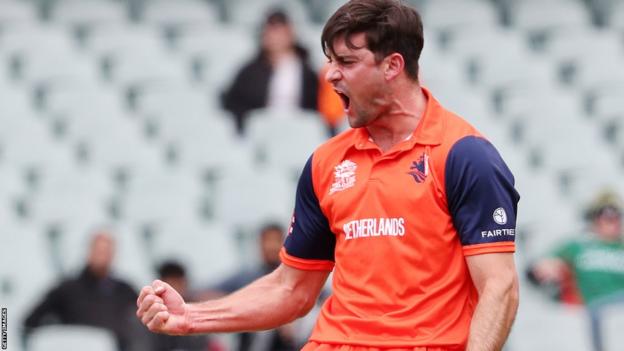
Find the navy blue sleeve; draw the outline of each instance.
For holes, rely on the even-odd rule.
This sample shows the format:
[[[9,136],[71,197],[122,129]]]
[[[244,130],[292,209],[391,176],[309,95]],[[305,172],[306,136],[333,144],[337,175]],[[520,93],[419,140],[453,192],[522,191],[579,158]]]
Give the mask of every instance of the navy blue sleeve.
[[[336,241],[335,235],[331,232],[328,221],[324,214],[322,213],[318,199],[314,191],[312,176],[312,156],[308,160],[300,177],[297,189],[295,208],[290,230],[285,242],[284,247],[287,253],[294,257],[304,259],[334,261],[334,252]]]
[[[488,141],[482,138],[474,136],[469,136],[461,139],[455,143],[448,154],[445,171],[445,184],[448,206],[456,229],[463,246],[470,245],[514,241],[517,210],[519,195],[515,189],[513,175],[493,145]]]

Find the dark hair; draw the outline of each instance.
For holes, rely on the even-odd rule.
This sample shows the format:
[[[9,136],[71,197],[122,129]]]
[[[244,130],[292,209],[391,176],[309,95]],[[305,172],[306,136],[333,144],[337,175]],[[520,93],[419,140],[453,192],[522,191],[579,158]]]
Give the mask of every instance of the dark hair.
[[[269,222],[262,226],[259,232],[260,236],[264,236],[267,232],[274,231],[280,232],[283,236],[285,230],[283,226],[280,224],[276,222]]]
[[[288,25],[290,24],[290,20],[287,14],[283,9],[279,8],[272,8],[267,14],[264,22],[264,26],[269,25],[273,25],[277,24],[284,25]]]
[[[185,277],[186,273],[184,267],[179,263],[175,261],[165,261],[158,266],[157,270],[159,278],[168,277]]]
[[[333,14],[324,27],[321,39],[323,51],[328,58],[331,54],[335,54],[333,46],[335,39],[344,36],[348,48],[358,49],[350,40],[351,35],[359,33],[365,33],[367,48],[374,53],[377,61],[381,61],[385,57],[395,52],[401,54],[405,62],[405,69],[409,77],[415,80],[418,78],[418,61],[424,45],[423,28],[421,17],[415,9],[405,5],[397,0],[351,0],[340,8]]]
[[[598,219],[604,215],[609,216],[614,216],[618,217],[622,215],[621,204],[618,195],[612,191],[607,189],[598,194],[594,200],[588,206],[585,211],[585,219],[591,221]]]

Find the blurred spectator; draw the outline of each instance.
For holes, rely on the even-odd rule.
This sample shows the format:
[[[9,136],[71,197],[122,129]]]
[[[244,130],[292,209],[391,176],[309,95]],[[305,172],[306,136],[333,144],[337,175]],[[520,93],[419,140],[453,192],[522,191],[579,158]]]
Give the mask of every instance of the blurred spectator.
[[[279,266],[280,262],[279,253],[283,245],[284,235],[284,228],[280,225],[275,223],[271,223],[264,226],[260,231],[260,247],[262,262],[257,268],[241,271],[228,278],[210,290],[205,292],[203,298],[214,298],[231,293],[243,287],[274,270]],[[299,338],[296,328],[294,324],[289,324],[272,331],[252,333],[240,333],[238,339],[238,351],[292,351],[299,350],[307,335]]]
[[[175,336],[151,333],[153,338],[152,351],[216,351],[225,349],[216,342],[210,340],[207,335],[185,336]],[[173,287],[184,297],[186,301],[190,302],[197,301],[189,291],[188,286],[188,282],[185,268],[179,263],[175,261],[165,261],[157,268],[159,279],[169,284]]]
[[[329,65],[325,64],[321,70],[319,78],[318,110],[325,120],[326,123],[332,136],[337,134],[341,123],[345,120],[345,107],[341,99],[334,89],[332,84],[325,79],[325,75],[328,69]]]
[[[586,216],[590,223],[589,230],[580,237],[564,243],[553,251],[546,257],[536,262],[530,269],[530,275],[532,279],[540,284],[565,284],[567,277],[572,277],[577,288],[583,303],[587,306],[591,321],[592,340],[595,351],[603,350],[602,344],[601,321],[601,311],[612,303],[624,303],[624,244],[622,240],[622,209],[619,199],[613,193],[603,193],[596,198],[589,208]]]
[[[84,325],[104,328],[112,332],[117,337],[118,350],[146,350],[149,335],[135,317],[137,293],[129,284],[111,275],[111,265],[113,261],[115,249],[115,242],[108,232],[95,232],[91,240],[86,265],[76,277],[66,279],[48,292],[27,317],[24,322],[25,339],[27,343],[28,336],[33,329],[43,325],[56,323],[65,324]]]
[[[317,110],[318,83],[316,74],[309,65],[307,52],[303,47],[296,43],[294,31],[289,19],[283,11],[277,9],[268,15],[263,26],[260,41],[260,46],[258,54],[238,72],[231,86],[223,95],[223,107],[232,112],[236,120],[237,129],[240,134],[244,133],[247,114],[250,110],[267,107],[286,108],[299,108]]]

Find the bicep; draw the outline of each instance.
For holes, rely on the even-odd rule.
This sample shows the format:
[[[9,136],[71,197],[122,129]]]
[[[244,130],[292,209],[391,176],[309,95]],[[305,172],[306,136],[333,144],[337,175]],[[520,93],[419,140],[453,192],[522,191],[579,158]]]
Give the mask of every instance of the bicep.
[[[281,276],[281,281],[293,290],[294,293],[300,294],[304,294],[311,298],[316,299],[320,293],[331,271],[321,270],[305,270],[282,264],[276,270]]]
[[[517,288],[517,276],[514,259],[512,253],[490,253],[478,255],[467,256],[466,261],[472,280],[480,295],[488,287],[500,288],[502,289]]]
[[[279,286],[288,296],[288,300],[295,303],[301,312],[299,316],[305,315],[315,304],[328,277],[331,272],[324,270],[306,270],[293,267],[282,263],[278,268],[269,275],[272,283]]]

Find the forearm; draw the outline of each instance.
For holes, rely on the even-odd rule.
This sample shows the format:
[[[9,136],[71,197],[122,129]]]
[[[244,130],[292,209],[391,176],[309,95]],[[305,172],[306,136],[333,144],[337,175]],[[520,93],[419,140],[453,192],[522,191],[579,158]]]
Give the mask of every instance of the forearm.
[[[314,293],[290,286],[282,281],[283,277],[279,272],[273,272],[236,292],[223,298],[189,305],[188,314],[190,334],[221,332],[250,331],[272,329],[296,319],[308,312],[315,300]]]
[[[486,286],[481,294],[471,323],[468,342],[467,351],[494,351],[501,350],[508,336],[515,317],[518,305],[518,291],[516,279],[506,285]]]

